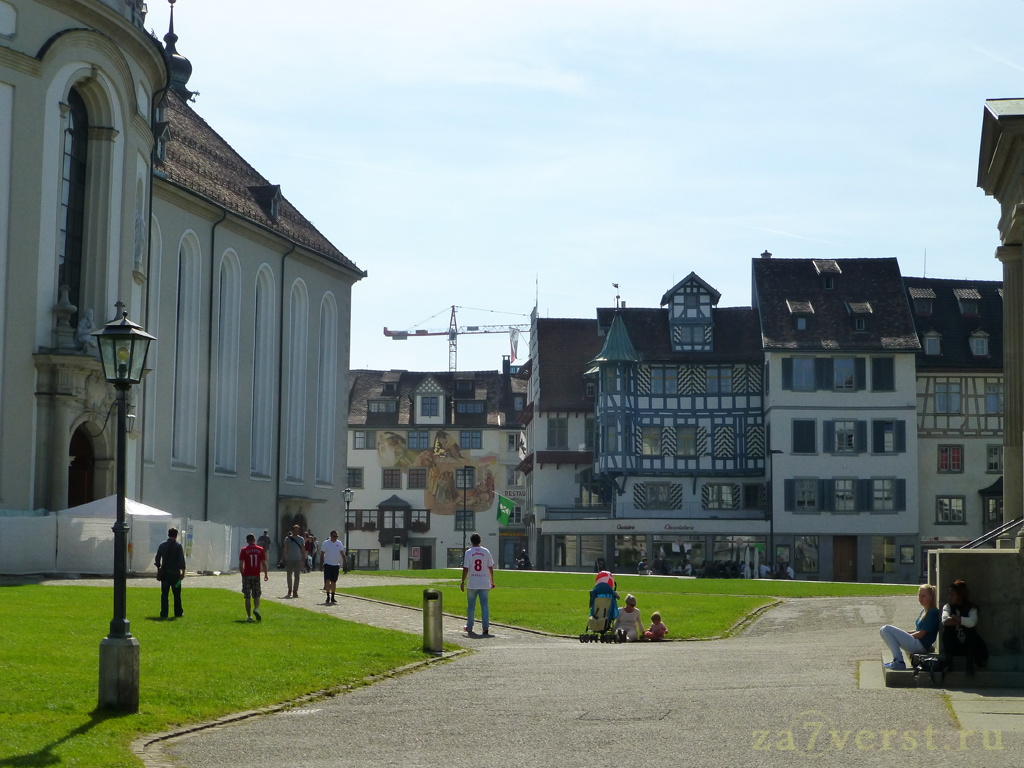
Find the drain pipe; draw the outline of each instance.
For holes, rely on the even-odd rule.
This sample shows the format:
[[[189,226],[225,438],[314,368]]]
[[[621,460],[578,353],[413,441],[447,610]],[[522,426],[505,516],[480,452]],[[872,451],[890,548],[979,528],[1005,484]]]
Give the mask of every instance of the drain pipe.
[[[277,411],[278,416],[276,428],[277,436],[276,440],[275,475],[276,495],[280,496],[281,490],[281,458],[282,450],[281,441],[283,417],[282,411],[283,401],[283,350],[284,338],[283,329],[285,278],[285,261],[296,249],[296,243],[292,242],[290,250],[282,254],[280,273],[279,323],[278,376]],[[278,498],[274,500],[275,517],[275,540],[280,545],[280,503]]]
[[[227,218],[228,209],[221,207],[222,214],[220,219],[212,225],[210,237],[210,269],[208,317],[207,360],[207,388],[205,425],[206,423],[206,470],[204,474],[204,505],[203,509],[204,521],[209,521],[209,506],[210,478],[213,471],[213,459],[211,449],[211,437],[212,431],[210,421],[212,406],[213,388],[212,363],[214,320],[213,316],[214,298],[215,252],[215,239],[217,227]]]

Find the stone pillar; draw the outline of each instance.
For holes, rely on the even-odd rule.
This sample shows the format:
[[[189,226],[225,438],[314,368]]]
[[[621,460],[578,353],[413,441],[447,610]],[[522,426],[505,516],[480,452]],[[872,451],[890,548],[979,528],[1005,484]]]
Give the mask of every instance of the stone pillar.
[[[996,248],[996,258],[1003,263],[1003,339],[1004,383],[1003,522],[1006,523],[1021,516],[1024,505],[1024,390],[1024,274],[1021,245],[1007,245]]]
[[[50,438],[51,456],[48,501],[48,510],[62,510],[67,508],[68,504],[70,455],[69,451],[70,447],[72,416],[72,404],[66,397],[56,396],[53,400],[53,411]]]

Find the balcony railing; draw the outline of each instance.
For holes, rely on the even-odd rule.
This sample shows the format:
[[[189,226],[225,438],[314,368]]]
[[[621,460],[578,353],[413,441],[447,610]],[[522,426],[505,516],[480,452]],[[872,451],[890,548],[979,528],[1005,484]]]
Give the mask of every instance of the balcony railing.
[[[639,509],[630,503],[619,503],[615,505],[613,517],[625,519],[711,519],[734,520],[763,520],[767,518],[766,511],[759,509],[704,509],[701,502],[683,502],[681,509]]]

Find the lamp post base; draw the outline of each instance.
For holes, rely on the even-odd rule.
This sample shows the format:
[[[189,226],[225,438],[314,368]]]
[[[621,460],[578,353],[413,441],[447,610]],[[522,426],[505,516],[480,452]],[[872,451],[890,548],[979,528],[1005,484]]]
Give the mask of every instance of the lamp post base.
[[[123,638],[114,638],[108,637],[101,640],[99,658],[99,708],[134,713],[139,711],[139,670],[140,648],[139,642],[135,637]]]

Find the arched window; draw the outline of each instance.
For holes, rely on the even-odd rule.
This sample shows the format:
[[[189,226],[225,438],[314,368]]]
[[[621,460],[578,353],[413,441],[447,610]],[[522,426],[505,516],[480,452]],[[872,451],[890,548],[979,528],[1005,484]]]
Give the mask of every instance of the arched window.
[[[143,380],[144,390],[143,457],[144,461],[153,464],[156,460],[157,414],[158,387],[157,369],[159,358],[158,350],[160,331],[160,292],[157,287],[160,283],[162,260],[162,233],[156,217],[151,217],[150,234],[151,245],[148,287],[149,293],[148,298],[147,331],[157,337],[150,345],[146,363],[151,373]]]
[[[328,485],[333,484],[334,472],[334,449],[337,389],[338,335],[337,308],[333,295],[328,292],[323,298],[320,311],[319,353],[316,434],[316,483]]]
[[[201,272],[199,244],[194,235],[190,233],[181,239],[178,256],[173,413],[172,442],[172,465],[192,468],[196,466],[199,388],[200,306]]]
[[[253,477],[267,478],[271,477],[273,437],[274,400],[275,330],[276,304],[274,290],[274,279],[269,267],[263,265],[258,272],[255,289],[255,313],[254,334],[252,416],[250,454],[250,472]]]
[[[304,454],[306,403],[308,324],[309,307],[306,286],[302,280],[296,280],[292,287],[289,306],[289,350],[287,404],[286,480],[302,482],[304,478]]]
[[[76,89],[69,90],[62,161],[61,228],[58,250],[59,256],[58,284],[70,286],[69,301],[81,310],[81,285],[82,281],[87,153],[89,124],[85,103]],[[78,317],[77,313],[69,319],[73,327],[77,323]]]
[[[239,262],[233,250],[227,250],[222,259],[219,276],[219,297],[217,331],[216,366],[216,401],[214,459],[216,471],[232,473],[237,472],[237,416],[239,349],[239,325],[241,290],[241,278]]]

